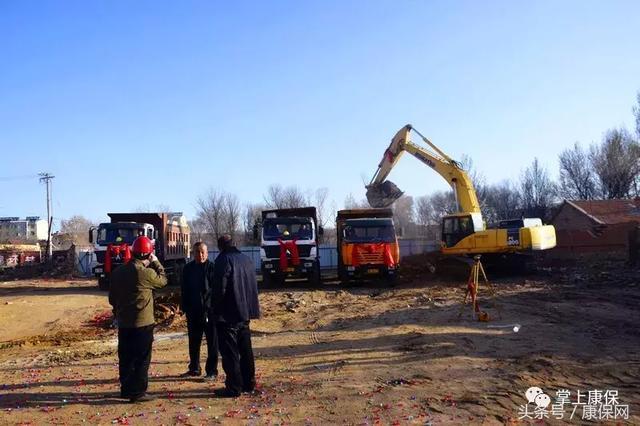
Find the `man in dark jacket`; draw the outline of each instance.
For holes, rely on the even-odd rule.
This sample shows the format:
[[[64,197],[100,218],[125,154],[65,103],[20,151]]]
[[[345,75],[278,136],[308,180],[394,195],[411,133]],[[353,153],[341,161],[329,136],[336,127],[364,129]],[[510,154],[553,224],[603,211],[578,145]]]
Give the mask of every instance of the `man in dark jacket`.
[[[153,337],[153,328],[155,323],[153,297],[152,291],[163,287],[167,284],[167,280],[164,269],[153,253],[153,243],[144,235],[135,240],[132,247],[133,259],[115,270],[111,276],[111,282],[109,294],[109,302],[113,307],[115,316],[118,323],[118,341],[119,375],[121,387],[121,397],[128,399],[132,402],[146,401],[154,399],[146,395],[148,384],[148,371],[151,358]]]
[[[217,396],[228,397],[234,397],[239,396],[241,392],[252,392],[255,387],[255,369],[249,324],[251,319],[257,319],[260,315],[254,262],[248,257],[242,254],[234,245],[231,236],[225,235],[218,239],[219,254],[215,261],[211,316],[212,320],[216,321],[220,352],[222,357],[222,365],[226,375],[225,388],[216,392]]]
[[[207,345],[207,359],[205,367],[205,380],[213,380],[217,377],[218,351],[217,337],[214,322],[207,319],[209,301],[208,297],[213,279],[213,263],[208,260],[208,247],[202,242],[196,242],[193,247],[194,260],[186,265],[183,271],[181,291],[181,299],[182,309],[187,318],[190,363],[184,376],[201,376],[200,359],[200,352],[203,332],[205,334]]]

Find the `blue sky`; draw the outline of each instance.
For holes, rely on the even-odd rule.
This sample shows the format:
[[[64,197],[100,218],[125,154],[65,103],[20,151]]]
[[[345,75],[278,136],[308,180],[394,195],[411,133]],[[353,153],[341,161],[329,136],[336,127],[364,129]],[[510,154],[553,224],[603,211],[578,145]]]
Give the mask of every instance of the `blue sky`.
[[[576,141],[586,144],[600,140],[607,128],[633,125],[631,109],[640,86],[640,34],[637,27],[640,5],[639,1],[484,1],[267,1],[244,2],[188,1],[14,1],[0,3],[0,216],[46,215],[44,187],[37,179],[14,179],[46,170],[54,174],[54,216],[62,219],[78,213],[94,220],[106,219],[106,213],[162,204],[193,216],[195,200],[211,186],[234,192],[244,201],[260,202],[269,184],[297,185],[304,189],[326,186],[339,208],[348,194],[364,197],[363,177],[370,179],[391,137],[403,124],[410,123],[456,159],[467,153],[489,182],[516,178],[536,155],[555,177],[558,153]],[[417,196],[447,188],[439,176],[408,156],[402,160],[390,177],[410,195]]]

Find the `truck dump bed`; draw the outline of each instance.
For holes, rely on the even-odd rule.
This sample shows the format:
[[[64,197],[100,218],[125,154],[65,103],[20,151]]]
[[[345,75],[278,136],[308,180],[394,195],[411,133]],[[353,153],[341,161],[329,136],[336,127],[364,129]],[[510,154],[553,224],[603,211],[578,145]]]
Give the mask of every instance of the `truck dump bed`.
[[[279,209],[265,210],[262,211],[262,219],[273,217],[309,217],[313,218],[313,221],[317,223],[317,213],[315,207],[304,207],[300,208]]]
[[[158,241],[156,245],[156,254],[161,261],[183,259],[190,257],[190,229],[182,213],[170,213],[108,213],[112,223],[123,222],[147,223],[153,225],[158,232]]]
[[[393,213],[392,209],[388,208],[372,208],[370,209],[350,209],[342,210],[338,211],[337,216],[337,221],[352,219],[369,218],[388,218],[393,217]]]

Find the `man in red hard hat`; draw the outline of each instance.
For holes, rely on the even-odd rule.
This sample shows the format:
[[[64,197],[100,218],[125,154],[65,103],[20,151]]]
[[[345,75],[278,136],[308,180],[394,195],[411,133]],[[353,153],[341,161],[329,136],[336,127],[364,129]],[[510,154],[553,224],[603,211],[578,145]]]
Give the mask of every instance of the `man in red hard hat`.
[[[148,371],[151,358],[153,335],[153,329],[155,322],[152,290],[164,287],[168,283],[163,267],[153,253],[154,249],[153,242],[145,236],[140,236],[134,241],[132,248],[133,260],[117,268],[112,274],[109,295],[109,302],[113,306],[118,325],[118,341],[119,375],[121,387],[121,397],[127,399],[131,402],[146,401],[153,399],[146,394],[148,383]]]

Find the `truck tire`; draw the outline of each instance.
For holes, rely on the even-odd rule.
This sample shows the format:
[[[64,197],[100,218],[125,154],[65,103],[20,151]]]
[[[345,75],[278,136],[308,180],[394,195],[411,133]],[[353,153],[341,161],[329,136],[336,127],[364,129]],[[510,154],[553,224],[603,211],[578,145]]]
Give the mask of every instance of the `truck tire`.
[[[341,283],[342,284],[347,286],[350,281],[350,279],[344,270],[339,268],[338,273],[338,278]]]
[[[395,287],[395,286],[397,282],[397,278],[398,278],[396,274],[389,274],[387,273],[384,278],[385,284],[389,287]]]
[[[110,282],[109,278],[105,277],[100,277],[102,278],[98,278],[98,288],[103,291],[109,291],[110,287]]]
[[[316,287],[321,285],[322,281],[321,276],[321,272],[320,268],[319,263],[316,262],[313,269],[309,274],[308,279],[308,283],[309,281],[310,285]]]
[[[262,283],[261,287],[266,288],[272,287],[271,286],[271,277],[269,274],[269,272],[263,269],[262,272]]]

